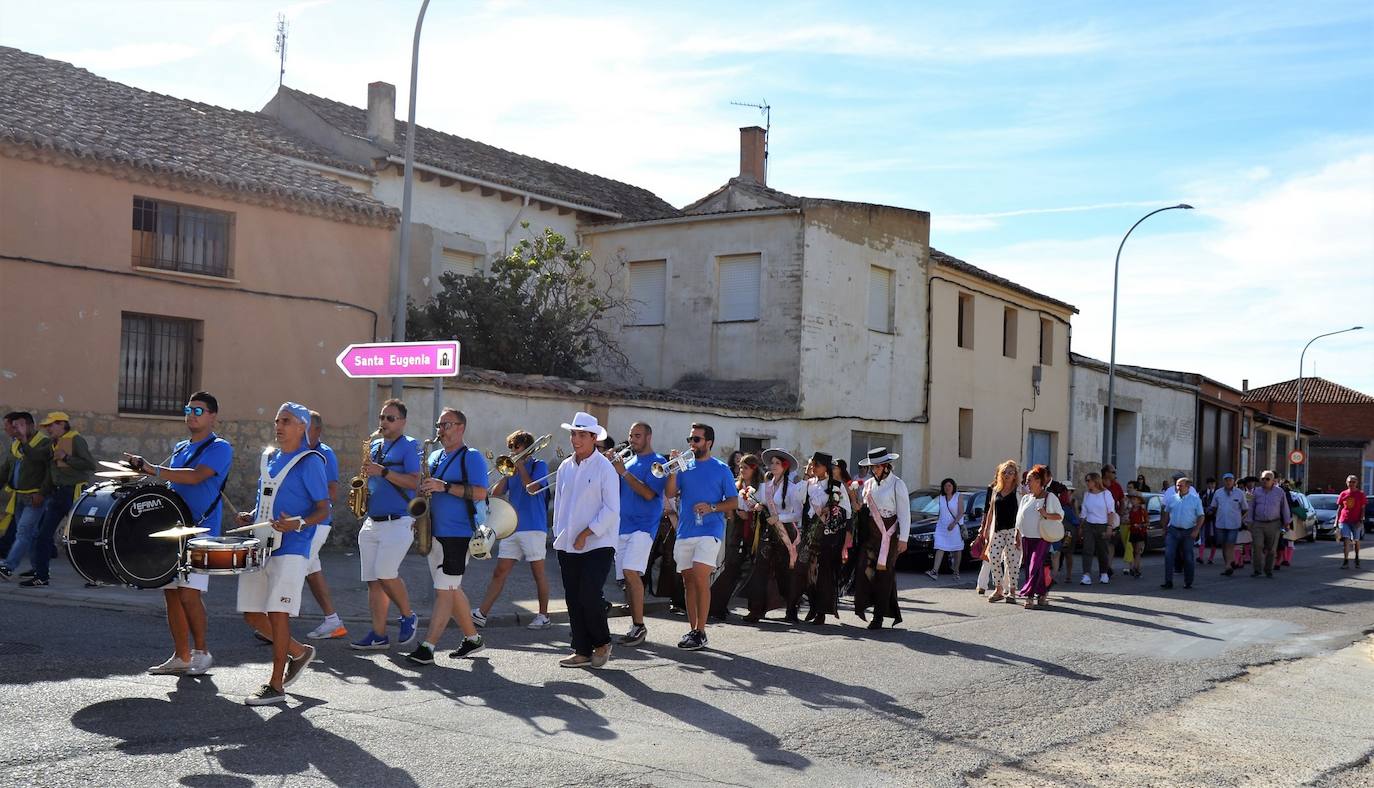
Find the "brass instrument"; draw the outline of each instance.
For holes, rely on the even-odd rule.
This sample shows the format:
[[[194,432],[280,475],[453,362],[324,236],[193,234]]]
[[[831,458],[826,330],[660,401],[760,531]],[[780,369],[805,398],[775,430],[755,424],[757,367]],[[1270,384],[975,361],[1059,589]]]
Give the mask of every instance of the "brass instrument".
[[[626,465],[637,456],[627,441],[615,447],[607,458],[614,462],[619,461],[622,465]]]
[[[350,488],[347,496],[346,503],[351,512],[359,519],[366,517],[369,503],[368,481],[366,475],[362,473],[362,467],[371,462],[371,441],[380,435],[382,431],[378,430],[362,441],[362,454],[359,474],[353,477],[349,483]]]
[[[650,466],[651,473],[657,478],[661,479],[671,474],[683,472],[694,468],[696,464],[693,450],[689,448],[686,452],[681,453],[664,463],[655,462]]]
[[[559,469],[555,468],[553,471],[541,478],[531,481],[526,487],[526,491],[531,494],[534,494],[534,490],[530,488],[536,488],[557,476]],[[556,455],[560,462],[566,456],[560,446],[556,451]]]
[[[552,435],[546,434],[535,440],[532,444],[513,456],[504,454],[496,457],[493,462],[493,467],[488,474],[488,482],[490,482],[493,474],[498,473],[505,478],[515,475],[517,466],[535,453],[546,447],[552,439]],[[492,459],[489,455],[487,459]]]
[[[412,525],[415,536],[417,553],[425,557],[431,552],[433,545],[430,493],[422,493],[411,499],[407,505],[407,512],[414,519]],[[437,442],[437,438],[424,441],[421,450],[422,460],[419,479],[420,486],[431,476],[430,469],[429,456],[432,445]]]

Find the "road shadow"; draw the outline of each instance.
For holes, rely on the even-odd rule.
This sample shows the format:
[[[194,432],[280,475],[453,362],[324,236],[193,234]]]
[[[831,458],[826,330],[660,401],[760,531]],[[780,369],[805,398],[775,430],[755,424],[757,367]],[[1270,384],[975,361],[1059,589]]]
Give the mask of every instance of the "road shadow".
[[[917,652],[928,655],[954,656],[981,662],[1014,667],[1034,667],[1045,675],[1085,682],[1101,681],[1099,677],[1083,674],[1054,663],[979,644],[945,638],[925,631],[892,629],[882,631],[881,639],[899,643]]]
[[[1159,616],[1173,618],[1192,623],[1205,624],[1211,624],[1210,620],[1202,617],[1162,610],[1157,610],[1114,602],[1100,601],[1076,596],[1074,597],[1061,597],[1060,604],[1071,604],[1077,607],[1087,607],[1108,609],[1124,613],[1135,614],[1143,616]]]
[[[130,698],[97,702],[81,709],[71,716],[72,725],[81,730],[118,740],[115,750],[130,755],[163,755],[203,749],[230,777],[216,773],[183,777],[182,785],[226,788],[262,779],[301,774],[313,767],[333,784],[413,786],[419,785],[406,770],[387,765],[351,740],[314,726],[301,712],[320,705],[320,701],[293,693],[303,703],[296,706],[255,709],[219,695],[212,680],[182,679],[166,699]]]

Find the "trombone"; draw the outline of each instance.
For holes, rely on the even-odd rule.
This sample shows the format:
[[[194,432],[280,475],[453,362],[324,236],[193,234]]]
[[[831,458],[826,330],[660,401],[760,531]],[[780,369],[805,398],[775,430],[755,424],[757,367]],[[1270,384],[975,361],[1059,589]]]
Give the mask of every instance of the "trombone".
[[[558,474],[559,468],[555,468],[553,471],[538,479],[532,481],[526,485],[526,492],[530,494],[536,493],[530,488],[535,488],[547,481],[554,478]],[[561,461],[566,456],[561,447],[555,450],[557,458]]]
[[[535,440],[532,444],[513,456],[505,454],[495,457],[493,467],[488,474],[488,482],[490,482],[493,474],[498,473],[505,478],[515,475],[518,464],[526,460],[532,455],[546,447],[552,439],[552,434],[546,434]]]

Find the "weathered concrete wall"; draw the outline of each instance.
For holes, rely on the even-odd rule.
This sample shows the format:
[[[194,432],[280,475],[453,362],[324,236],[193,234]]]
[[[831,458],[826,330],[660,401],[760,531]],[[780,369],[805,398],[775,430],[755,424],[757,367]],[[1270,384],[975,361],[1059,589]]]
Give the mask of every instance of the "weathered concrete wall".
[[[666,260],[666,296],[663,326],[624,326],[619,329],[620,344],[646,385],[667,389],[688,373],[719,379],[775,379],[788,381],[794,390],[800,375],[799,349],[801,312],[801,259],[799,219],[795,214],[725,218],[686,222],[636,225],[622,229],[584,230],[583,243],[626,292],[629,285],[626,265],[633,261]],[[755,254],[761,255],[760,317],[757,321],[717,323],[717,260],[720,256]]]
[[[1122,484],[1143,473],[1150,488],[1156,488],[1161,480],[1176,472],[1192,475],[1195,458],[1196,393],[1187,387],[1121,373],[1118,369],[1115,386],[1116,405],[1120,419],[1134,426],[1132,437],[1123,429],[1118,438],[1118,476]],[[1075,482],[1080,486],[1083,474],[1100,469],[1104,437],[1104,419],[1107,402],[1107,372],[1094,366],[1074,365],[1074,424],[1073,469]],[[1135,415],[1122,417],[1123,411]]]
[[[1060,306],[1042,301],[950,267],[932,266],[930,335],[932,366],[932,382],[927,483],[935,484],[948,475],[963,484],[986,485],[998,463],[1010,459],[1026,464],[1028,435],[1031,429],[1051,433],[1052,467],[1057,477],[1064,477],[1068,454],[1070,365],[1068,360],[1070,311]],[[960,347],[958,337],[959,295],[972,297],[972,347]],[[1006,308],[1017,309],[1017,345],[1015,359],[1003,354],[1003,321]],[[971,457],[959,457],[959,410],[972,410]],[[1053,333],[1051,353],[1043,364],[1040,358],[1040,319],[1049,318]],[[1040,365],[1042,377],[1038,396],[1032,384],[1032,368]],[[1074,443],[1085,426],[1075,423]]]

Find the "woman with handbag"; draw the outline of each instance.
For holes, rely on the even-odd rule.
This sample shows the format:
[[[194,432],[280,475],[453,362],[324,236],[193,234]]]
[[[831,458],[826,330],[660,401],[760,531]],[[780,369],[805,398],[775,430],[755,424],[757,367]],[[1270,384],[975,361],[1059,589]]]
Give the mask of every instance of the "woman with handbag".
[[[1016,517],[1016,533],[1020,540],[1022,555],[1027,557],[1027,579],[1020,591],[1025,600],[1024,608],[1029,609],[1048,606],[1045,564],[1049,543],[1063,539],[1063,508],[1057,496],[1047,494],[1048,470],[1044,465],[1035,465],[1027,476],[1029,492],[1021,498]]]
[[[991,603],[1005,599],[1010,603],[1016,600],[1016,581],[1022,557],[1021,551],[1016,532],[1016,524],[1019,495],[1018,487],[1019,469],[1015,460],[1006,460],[998,466],[993,483],[989,486],[984,528],[985,541],[987,545],[985,561],[989,567],[992,593],[987,600]]]
[[[1112,574],[1110,552],[1111,534],[1118,522],[1117,503],[1109,490],[1104,487],[1099,473],[1093,472],[1086,475],[1085,480],[1089,490],[1084,494],[1082,503],[1083,535],[1083,573],[1080,584],[1085,586],[1092,585],[1092,558],[1097,557],[1100,583],[1107,584]]]
[[[931,570],[926,574],[933,580],[937,580],[944,556],[949,554],[951,572],[955,583],[960,581],[959,569],[964,545],[961,524],[963,517],[963,504],[954,479],[946,478],[941,483],[938,500],[939,510],[934,532],[934,546],[935,552]]]

